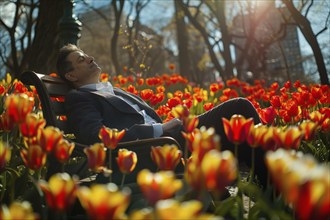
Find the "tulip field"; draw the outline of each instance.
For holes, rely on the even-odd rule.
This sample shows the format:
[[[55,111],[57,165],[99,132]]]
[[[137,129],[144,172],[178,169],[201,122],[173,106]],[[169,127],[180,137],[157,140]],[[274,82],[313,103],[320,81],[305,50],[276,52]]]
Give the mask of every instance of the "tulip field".
[[[0,130],[1,134],[0,149],[0,219],[72,219],[72,208],[76,203],[80,203],[83,211],[79,214],[86,219],[279,219],[297,220],[330,219],[330,86],[287,81],[284,85],[257,80],[250,84],[234,78],[225,82],[214,82],[202,85],[196,85],[179,74],[173,73],[146,78],[135,76],[111,76],[102,72],[100,81],[109,81],[115,86],[139,96],[151,106],[165,122],[177,117],[182,120],[184,129],[183,133],[186,143],[183,150],[174,145],[154,146],[149,154],[159,170],[155,173],[145,169],[138,172],[137,181],[145,206],[131,208],[134,201],[130,190],[125,187],[125,177],[133,171],[139,158],[134,151],[120,148],[116,161],[120,170],[113,170],[106,159],[117,146],[126,132],[104,127],[100,130],[99,136],[101,141],[84,149],[90,172],[94,174],[102,172],[109,176],[109,184],[94,183],[90,185],[83,185],[78,178],[65,172],[55,174],[46,181],[46,175],[50,157],[54,158],[64,165],[80,159],[72,156],[75,146],[64,133],[57,128],[48,126],[43,118],[38,96],[34,88],[24,86],[19,80],[11,78],[9,74],[0,82]],[[236,152],[222,151],[220,139],[212,128],[196,128],[198,123],[197,116],[228,100],[237,97],[243,97],[249,100],[258,111],[262,124],[254,124],[253,120],[239,115],[234,115],[229,119],[222,118],[227,138],[236,146],[246,141],[252,149],[261,148],[266,152],[265,159],[269,175],[266,187],[261,187],[254,175],[254,162],[247,175],[242,175]],[[123,177],[121,185],[117,185],[111,182],[111,175],[115,172],[121,172]],[[181,162],[184,167],[184,174],[180,179],[173,171]],[[235,187],[236,192],[227,197],[223,196],[229,186]],[[37,192],[31,201],[30,192]]]

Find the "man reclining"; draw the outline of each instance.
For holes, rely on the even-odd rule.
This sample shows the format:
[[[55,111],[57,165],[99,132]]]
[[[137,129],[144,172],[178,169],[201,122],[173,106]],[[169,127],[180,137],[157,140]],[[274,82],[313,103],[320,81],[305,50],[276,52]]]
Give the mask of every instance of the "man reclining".
[[[67,115],[69,124],[74,132],[78,142],[89,145],[97,142],[101,142],[98,136],[99,130],[103,126],[120,130],[125,129],[126,131],[122,141],[126,141],[164,136],[170,136],[176,139],[179,143],[183,143],[184,140],[181,134],[182,128],[182,123],[179,119],[174,119],[164,123],[154,110],[149,106],[139,97],[112,86],[110,82],[100,82],[99,77],[102,69],[97,65],[93,57],[89,56],[76,46],[70,44],[65,46],[60,50],[57,64],[58,74],[64,79],[70,82],[74,88],[65,98]],[[260,120],[257,111],[249,101],[243,98],[237,98],[225,102],[198,116],[199,122],[198,127],[206,126],[206,128],[213,127],[218,135],[220,135],[222,149],[234,151],[234,145],[227,140],[223,127],[222,117],[229,119],[232,115],[237,114],[243,115],[246,118],[253,118],[255,124],[260,123]],[[266,167],[264,161],[264,151],[260,148],[256,148],[256,168],[255,172],[262,184],[266,184]],[[238,160],[246,162],[249,166],[251,162],[251,148],[246,143],[239,147]]]

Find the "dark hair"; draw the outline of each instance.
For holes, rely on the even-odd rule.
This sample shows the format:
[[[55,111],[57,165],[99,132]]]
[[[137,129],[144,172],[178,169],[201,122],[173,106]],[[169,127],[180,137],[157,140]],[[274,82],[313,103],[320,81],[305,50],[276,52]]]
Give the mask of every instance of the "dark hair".
[[[57,70],[57,73],[62,79],[67,80],[65,77],[65,74],[70,71],[73,70],[72,64],[71,62],[66,60],[69,54],[76,51],[83,51],[75,45],[71,44],[67,44],[60,49],[58,57],[56,66]]]

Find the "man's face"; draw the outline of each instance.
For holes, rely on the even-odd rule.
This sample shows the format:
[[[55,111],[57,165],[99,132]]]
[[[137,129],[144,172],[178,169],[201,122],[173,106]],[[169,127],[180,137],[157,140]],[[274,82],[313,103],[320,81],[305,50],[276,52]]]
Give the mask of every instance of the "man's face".
[[[94,62],[94,58],[90,56],[89,56],[82,51],[77,51],[70,53],[67,58],[67,61],[70,61],[72,64],[73,70],[72,70],[66,74],[65,75],[65,76],[68,80],[72,82],[78,87],[88,84],[92,83],[96,83],[99,82],[99,77],[101,70],[101,68]]]

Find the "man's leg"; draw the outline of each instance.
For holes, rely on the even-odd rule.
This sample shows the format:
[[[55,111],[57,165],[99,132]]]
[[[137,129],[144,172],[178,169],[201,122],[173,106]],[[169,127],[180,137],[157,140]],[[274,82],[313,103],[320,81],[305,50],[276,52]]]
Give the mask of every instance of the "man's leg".
[[[251,102],[246,99],[242,98],[235,98],[237,99],[232,99],[221,104],[199,116],[199,122],[198,127],[206,126],[206,128],[213,127],[215,128],[216,133],[220,135],[221,139],[221,150],[229,150],[234,152],[234,145],[230,142],[228,140],[224,131],[222,119],[223,117],[229,120],[233,114],[238,114],[243,116],[246,118],[254,118],[254,124],[257,124],[261,122],[258,114]],[[255,149],[255,172],[261,184],[266,188],[267,178],[267,169],[265,164],[264,157],[265,152],[259,147]],[[240,163],[245,162],[249,166],[251,166],[251,153],[252,148],[246,143],[244,143],[238,146],[238,159]]]

